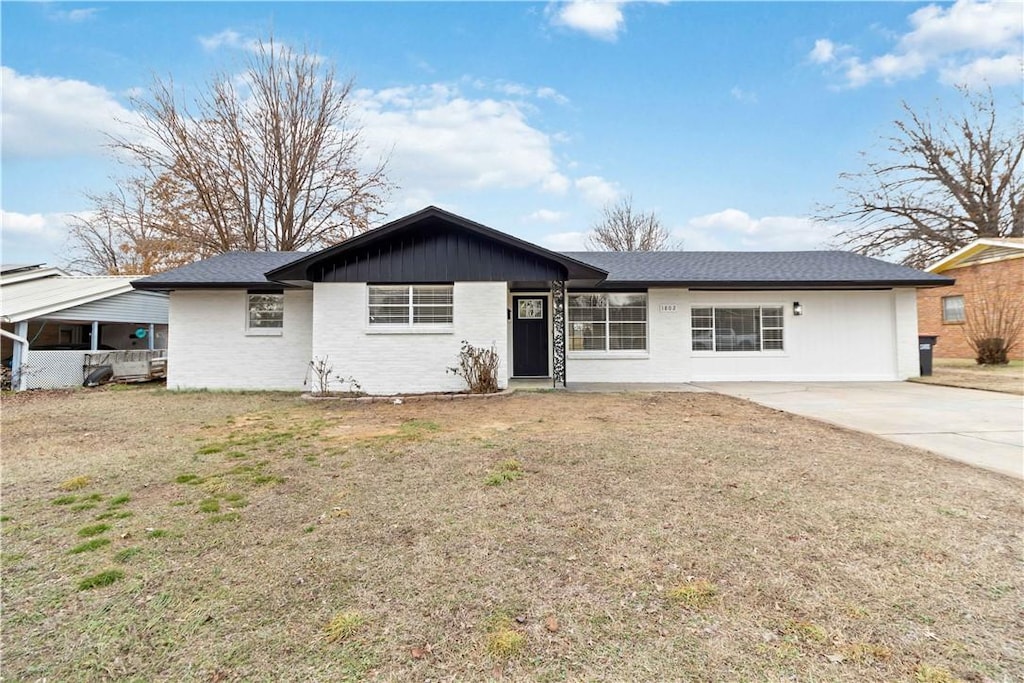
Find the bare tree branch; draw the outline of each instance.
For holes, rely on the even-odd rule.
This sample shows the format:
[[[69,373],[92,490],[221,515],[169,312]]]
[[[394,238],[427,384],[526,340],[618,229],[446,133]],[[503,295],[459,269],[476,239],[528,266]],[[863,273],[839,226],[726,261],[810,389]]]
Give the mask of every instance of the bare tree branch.
[[[1021,162],[1024,145],[1024,130],[1017,121],[1004,131],[997,120],[997,107],[993,94],[973,96],[964,91],[970,110],[965,116],[931,119],[917,113],[904,103],[906,119],[894,122],[895,134],[887,140],[891,161],[868,159],[865,171],[840,175],[846,198],[843,203],[819,208],[817,221],[849,224],[837,236],[842,246],[873,257],[899,253],[906,265],[923,267],[981,237],[1024,237],[1024,166]]]
[[[111,138],[111,148],[135,167],[131,183],[142,183],[150,199],[159,198],[160,217],[149,216],[153,202],[135,203],[145,214],[146,230],[157,230],[175,257],[151,260],[156,268],[176,261],[181,254],[191,254],[191,260],[231,250],[261,251],[315,249],[334,244],[371,227],[383,214],[383,206],[392,186],[385,172],[386,158],[364,169],[362,131],[352,122],[352,82],[338,83],[335,71],[309,52],[296,52],[271,40],[257,44],[241,78],[225,73],[218,74],[188,103],[177,92],[172,79],[156,79],[148,95],[131,100],[141,122],[132,135]],[[81,225],[74,235],[82,262],[106,271],[121,268],[124,260],[111,257],[114,238],[131,244],[141,223],[124,220],[119,224]],[[92,197],[96,215],[112,218],[106,210],[110,197]]]
[[[602,217],[592,228],[592,232],[587,241],[588,248],[596,250],[615,251],[659,251],[671,248],[669,232],[654,212],[643,213],[633,209],[631,195],[613,204],[606,205],[602,210]]]

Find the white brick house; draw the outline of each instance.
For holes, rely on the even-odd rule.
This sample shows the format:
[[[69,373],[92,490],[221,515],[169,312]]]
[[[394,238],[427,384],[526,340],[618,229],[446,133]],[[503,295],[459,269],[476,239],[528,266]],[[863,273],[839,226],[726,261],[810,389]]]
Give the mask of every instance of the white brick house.
[[[737,380],[899,380],[918,375],[916,288],[951,285],[947,278],[844,252],[552,252],[432,206],[318,253],[229,253],[135,282],[137,288],[170,292],[169,388],[308,389],[307,365],[312,358],[329,358],[336,371],[355,378],[368,394],[391,394],[462,390],[462,380],[445,370],[455,363],[462,341],[499,350],[501,385],[517,377],[549,378],[556,387],[575,382],[673,382]]]

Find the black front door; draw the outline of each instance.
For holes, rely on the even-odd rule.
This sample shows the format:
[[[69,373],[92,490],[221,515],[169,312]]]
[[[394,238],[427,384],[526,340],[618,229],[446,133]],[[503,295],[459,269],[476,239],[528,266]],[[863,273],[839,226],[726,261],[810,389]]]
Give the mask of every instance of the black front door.
[[[549,377],[548,354],[548,315],[547,298],[543,296],[512,296],[513,377]]]

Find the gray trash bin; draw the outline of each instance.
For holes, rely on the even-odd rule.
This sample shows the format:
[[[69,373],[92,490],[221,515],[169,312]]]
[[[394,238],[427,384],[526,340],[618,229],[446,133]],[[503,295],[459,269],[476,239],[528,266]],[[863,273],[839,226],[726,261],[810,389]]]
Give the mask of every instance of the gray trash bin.
[[[920,376],[931,376],[933,365],[933,353],[934,347],[937,341],[937,335],[919,335]]]

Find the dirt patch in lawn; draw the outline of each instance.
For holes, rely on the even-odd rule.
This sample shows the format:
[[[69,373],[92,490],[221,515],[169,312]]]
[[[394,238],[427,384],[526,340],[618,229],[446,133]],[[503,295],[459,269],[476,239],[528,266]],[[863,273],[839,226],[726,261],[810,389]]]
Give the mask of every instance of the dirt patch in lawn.
[[[308,403],[288,395],[133,391],[77,392],[3,404],[3,644],[5,676],[15,679],[276,680],[386,679],[644,680],[1018,680],[1024,677],[1020,482],[873,438],[715,394],[518,394],[502,401],[351,405]]]
[[[1014,361],[1002,366],[978,365],[974,360],[962,360],[936,359],[933,364],[933,372],[931,376],[916,378],[912,380],[917,382],[1024,395],[1024,361]]]

